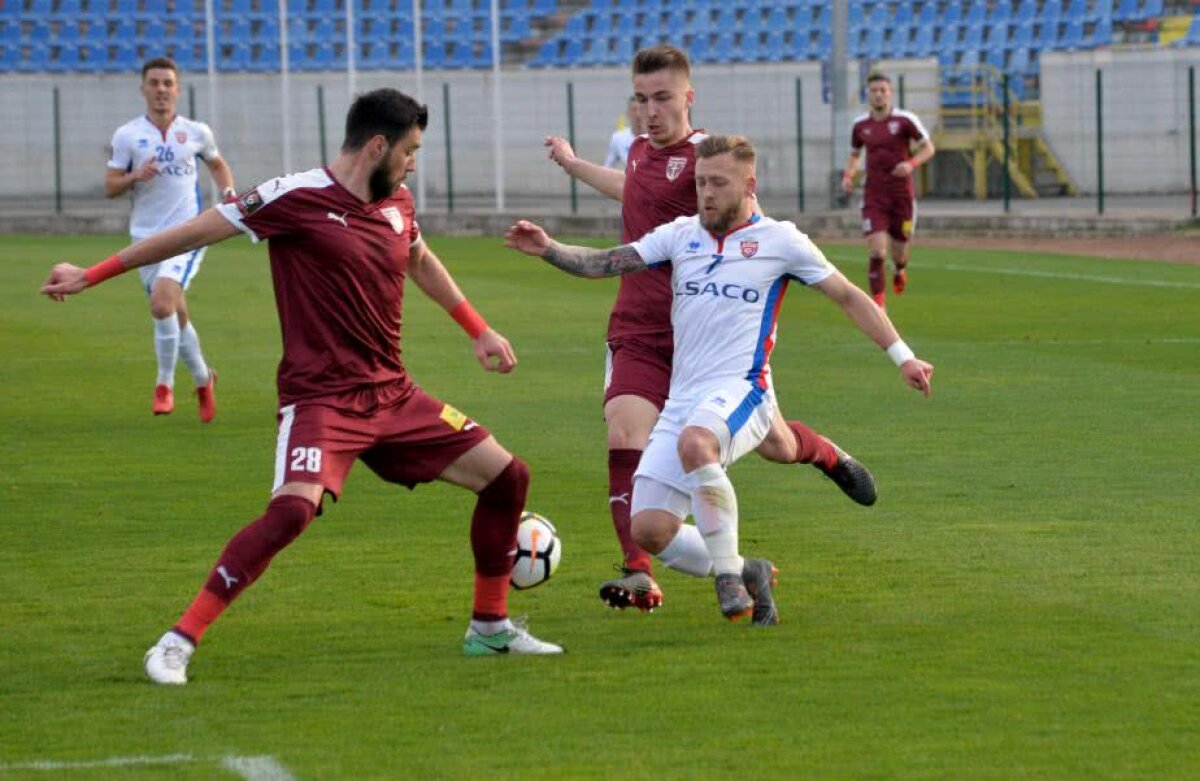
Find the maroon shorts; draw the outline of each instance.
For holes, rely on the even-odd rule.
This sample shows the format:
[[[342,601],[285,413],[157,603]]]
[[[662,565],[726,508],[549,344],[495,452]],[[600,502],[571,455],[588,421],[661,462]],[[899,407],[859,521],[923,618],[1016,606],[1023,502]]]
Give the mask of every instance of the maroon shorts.
[[[631,395],[646,399],[661,410],[669,393],[673,351],[669,340],[629,336],[611,339],[608,343],[606,362],[604,401],[606,405],[613,397]]]
[[[452,407],[413,387],[411,393],[366,410],[362,409],[363,392],[354,392],[298,402],[280,409],[273,492],[287,482],[318,483],[337,499],[354,460],[359,459],[383,479],[412,488],[417,484],[435,480],[454,461],[488,437],[490,432]]]
[[[916,213],[915,199],[907,194],[887,194],[880,196],[865,197],[861,211],[864,236],[885,230],[890,237],[898,241],[909,241],[915,229]]]

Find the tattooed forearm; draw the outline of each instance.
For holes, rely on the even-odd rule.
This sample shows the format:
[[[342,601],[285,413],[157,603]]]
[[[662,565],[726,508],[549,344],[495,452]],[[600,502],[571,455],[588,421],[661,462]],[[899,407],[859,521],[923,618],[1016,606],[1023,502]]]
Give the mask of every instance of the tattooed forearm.
[[[551,242],[550,246],[542,253],[542,257],[551,264],[573,275],[591,278],[609,277],[646,269],[646,264],[631,244],[607,249],[597,249]]]

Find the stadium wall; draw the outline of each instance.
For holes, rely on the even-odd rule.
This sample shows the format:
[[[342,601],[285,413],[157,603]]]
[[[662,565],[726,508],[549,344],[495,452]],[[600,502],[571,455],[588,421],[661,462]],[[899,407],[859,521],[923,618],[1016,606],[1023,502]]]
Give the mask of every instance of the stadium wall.
[[[1096,180],[1095,70],[1105,73],[1104,139],[1106,192],[1113,194],[1180,193],[1187,191],[1187,67],[1200,64],[1200,49],[1045,54],[1042,61],[1043,112],[1047,139],[1083,192],[1094,192]],[[60,90],[61,172],[65,211],[126,213],[125,198],[106,202],[101,195],[106,146],[114,128],[144,111],[135,75],[54,75],[6,76],[0,83],[0,204],[5,213],[43,213],[54,208],[54,137],[52,88]],[[713,131],[745,131],[761,152],[760,190],[768,210],[797,208],[797,78],[802,82],[804,195],[808,211],[828,208],[832,173],[842,164],[832,142],[831,107],[823,100],[820,63],[702,66],[694,73],[698,96],[693,123]],[[629,92],[629,73],[624,68],[504,72],[502,84],[502,127],[506,205],[536,213],[569,211],[570,181],[546,159],[542,143],[545,134],[567,134],[567,83],[573,83],[577,153],[590,159],[601,160]],[[345,73],[305,73],[290,75],[290,108],[284,120],[278,74],[223,74],[217,80],[218,142],[243,187],[283,171],[283,122],[291,135],[291,169],[304,169],[320,163],[317,86],[325,90],[326,152],[331,159],[339,145],[348,95]],[[494,206],[492,75],[488,71],[425,72],[423,99],[430,105],[431,121],[422,158],[429,212],[447,206],[444,85],[449,85],[454,196],[458,209],[485,209]],[[932,131],[937,125],[937,64],[933,59],[880,62],[879,66],[894,77],[905,76],[906,106],[920,115]],[[414,74],[366,72],[357,75],[358,91],[386,85],[417,94]],[[206,75],[185,73],[183,85],[193,87],[197,119],[211,120]],[[606,217],[616,213],[616,205],[579,186],[579,213]],[[860,109],[859,94],[849,95],[850,117]],[[188,112],[187,93],[180,101],[181,112]]]
[[[1095,193],[1098,179],[1097,144],[1096,71],[1102,71],[1102,112],[1105,192],[1117,194],[1147,194],[1180,193],[1189,190],[1188,69],[1194,66],[1200,83],[1200,48],[1169,49],[1150,47],[1143,49],[1099,50],[1041,55],[1041,97],[1046,134],[1055,152],[1083,193]]]

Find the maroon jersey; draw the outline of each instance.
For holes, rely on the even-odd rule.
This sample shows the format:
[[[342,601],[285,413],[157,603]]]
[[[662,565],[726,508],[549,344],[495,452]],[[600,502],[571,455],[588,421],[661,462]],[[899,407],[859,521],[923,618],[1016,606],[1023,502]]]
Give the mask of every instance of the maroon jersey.
[[[911,155],[910,147],[912,143],[922,141],[929,136],[916,114],[894,108],[883,120],[874,120],[869,113],[858,116],[852,125],[851,142],[853,150],[866,149],[866,179],[864,185],[864,197],[869,198],[874,195],[904,195],[911,199],[915,194],[912,177],[896,177],[891,174],[896,165],[909,159]]]
[[[629,151],[622,201],[623,243],[632,243],[659,226],[682,216],[691,216],[698,212],[695,184],[695,147],[705,136],[701,131],[695,131],[685,139],[671,146],[656,150],[645,136],[636,137]],[[671,273],[669,265],[622,277],[617,298],[609,322],[608,339],[636,335],[664,335],[668,349],[671,343],[670,315],[673,295],[670,283]]]
[[[218,207],[223,216],[257,242],[266,238],[284,349],[276,378],[281,405],[393,382],[389,395],[412,384],[400,357],[400,328],[405,276],[411,248],[421,241],[410,192],[402,186],[391,198],[366,204],[337,182],[326,168],[275,178],[243,194],[236,202]]]

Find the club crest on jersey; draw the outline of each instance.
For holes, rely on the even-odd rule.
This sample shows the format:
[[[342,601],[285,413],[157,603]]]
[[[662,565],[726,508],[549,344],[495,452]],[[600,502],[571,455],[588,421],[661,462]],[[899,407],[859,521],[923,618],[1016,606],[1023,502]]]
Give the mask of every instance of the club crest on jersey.
[[[181,144],[185,143],[188,137],[186,131],[176,131],[175,134],[176,141]]]
[[[756,240],[742,240],[740,244],[741,253],[743,257],[748,259],[754,256],[757,252],[759,244]]]
[[[670,157],[667,162],[665,173],[668,181],[675,181],[684,170],[687,164],[687,158],[683,157]]]
[[[389,222],[397,234],[403,234],[404,230],[404,219],[401,213],[396,207],[389,206],[381,209],[381,213]]]
[[[888,126],[889,132],[893,135],[897,135],[900,130],[900,122],[893,120],[888,122]]]
[[[236,201],[237,208],[243,216],[249,216],[263,206],[263,201],[256,187],[246,193]]]

